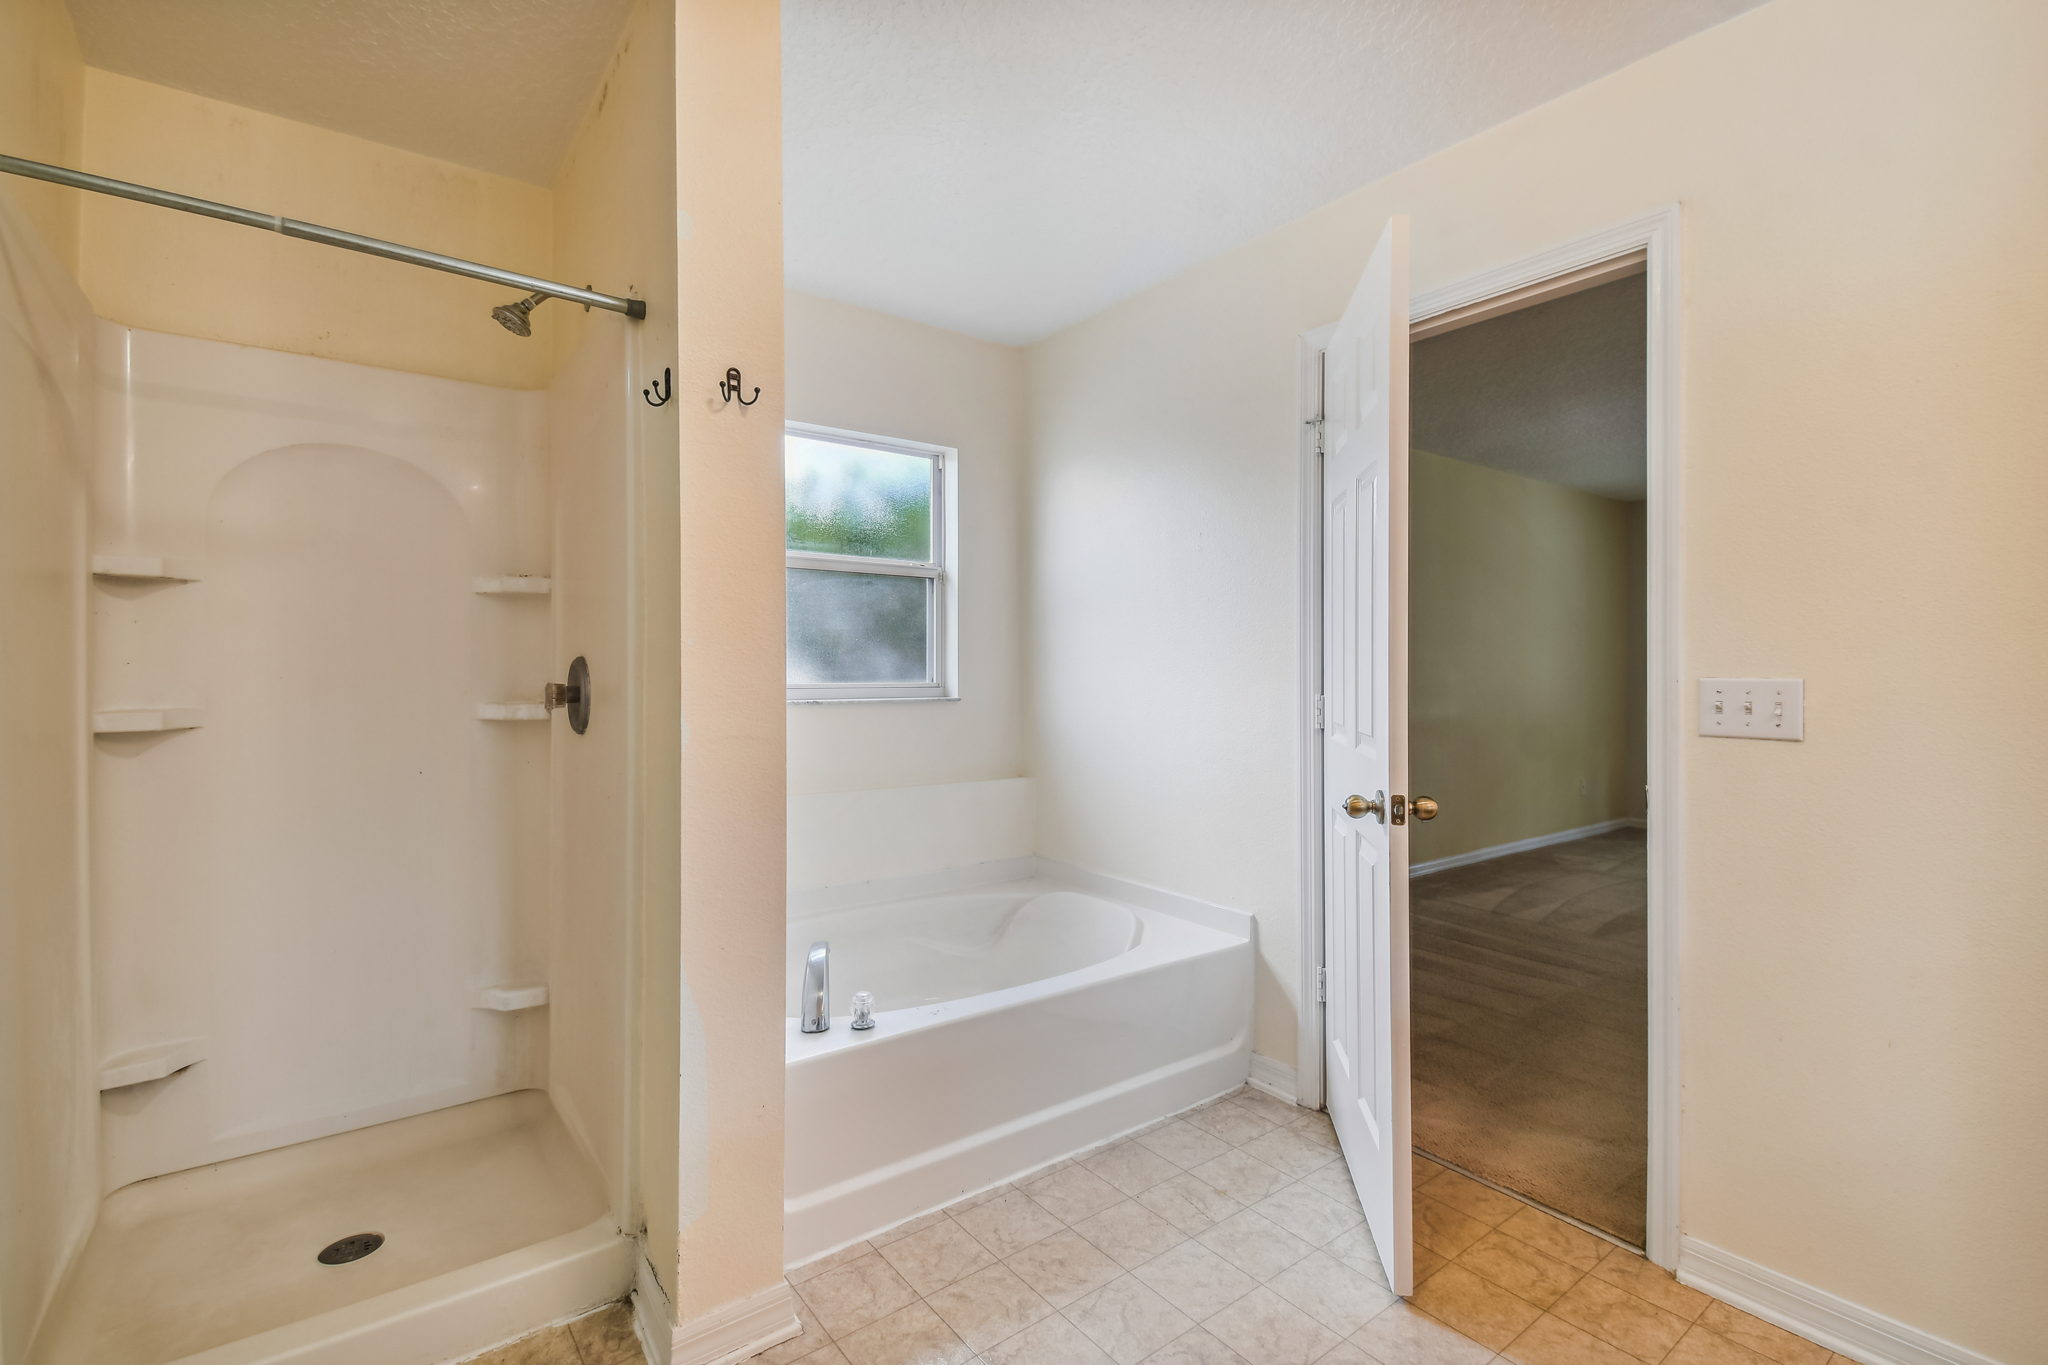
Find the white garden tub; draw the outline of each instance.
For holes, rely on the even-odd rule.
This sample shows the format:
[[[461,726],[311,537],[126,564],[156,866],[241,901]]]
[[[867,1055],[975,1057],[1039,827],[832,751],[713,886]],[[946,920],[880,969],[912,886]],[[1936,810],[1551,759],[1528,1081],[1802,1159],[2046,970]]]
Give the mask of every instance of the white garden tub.
[[[788,951],[785,1255],[795,1264],[1228,1090],[1242,1082],[1248,1069],[1253,966],[1251,917],[1140,887],[1045,868],[1030,878],[965,890],[792,915]],[[818,939],[831,943],[831,1030],[801,1034],[794,1015],[805,953]],[[875,995],[875,1029],[851,1031],[849,999],[859,989]]]

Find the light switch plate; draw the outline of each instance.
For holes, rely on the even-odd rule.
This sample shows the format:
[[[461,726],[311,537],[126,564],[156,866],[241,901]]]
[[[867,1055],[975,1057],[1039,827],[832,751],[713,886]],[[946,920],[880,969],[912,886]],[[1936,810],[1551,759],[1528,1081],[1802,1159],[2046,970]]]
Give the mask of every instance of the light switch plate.
[[[1803,679],[1701,678],[1698,691],[1699,733],[1706,736],[1795,741],[1803,739]]]

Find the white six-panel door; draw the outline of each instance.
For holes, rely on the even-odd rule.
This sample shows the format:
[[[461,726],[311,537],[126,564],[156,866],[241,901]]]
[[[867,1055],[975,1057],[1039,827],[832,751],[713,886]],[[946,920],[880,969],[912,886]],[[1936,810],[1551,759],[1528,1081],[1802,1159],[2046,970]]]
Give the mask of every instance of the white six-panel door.
[[[1325,353],[1322,483],[1325,731],[1323,737],[1324,911],[1327,988],[1324,1035],[1327,1104],[1391,1287],[1403,1295],[1413,1290],[1408,1006],[1408,898],[1406,829],[1393,825],[1395,794],[1406,793],[1406,566],[1408,445],[1408,272],[1406,219],[1389,221]]]

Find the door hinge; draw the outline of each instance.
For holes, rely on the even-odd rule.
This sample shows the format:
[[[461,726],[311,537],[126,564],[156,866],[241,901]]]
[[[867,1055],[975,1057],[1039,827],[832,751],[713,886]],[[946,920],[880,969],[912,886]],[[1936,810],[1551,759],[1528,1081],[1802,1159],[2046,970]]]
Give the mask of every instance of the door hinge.
[[[1321,731],[1326,728],[1325,713],[1325,697],[1322,693],[1313,698],[1312,712],[1314,729]]]
[[[1327,1003],[1327,967],[1319,967],[1317,971],[1315,999],[1317,1003]]]

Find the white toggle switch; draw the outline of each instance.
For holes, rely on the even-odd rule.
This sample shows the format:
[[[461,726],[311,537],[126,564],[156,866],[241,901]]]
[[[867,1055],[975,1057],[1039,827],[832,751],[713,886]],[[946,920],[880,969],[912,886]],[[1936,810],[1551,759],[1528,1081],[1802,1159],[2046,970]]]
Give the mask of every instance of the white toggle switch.
[[[1699,680],[1699,734],[1712,736],[1777,740],[1799,740],[1803,738],[1803,679],[1753,679],[1703,678]]]

